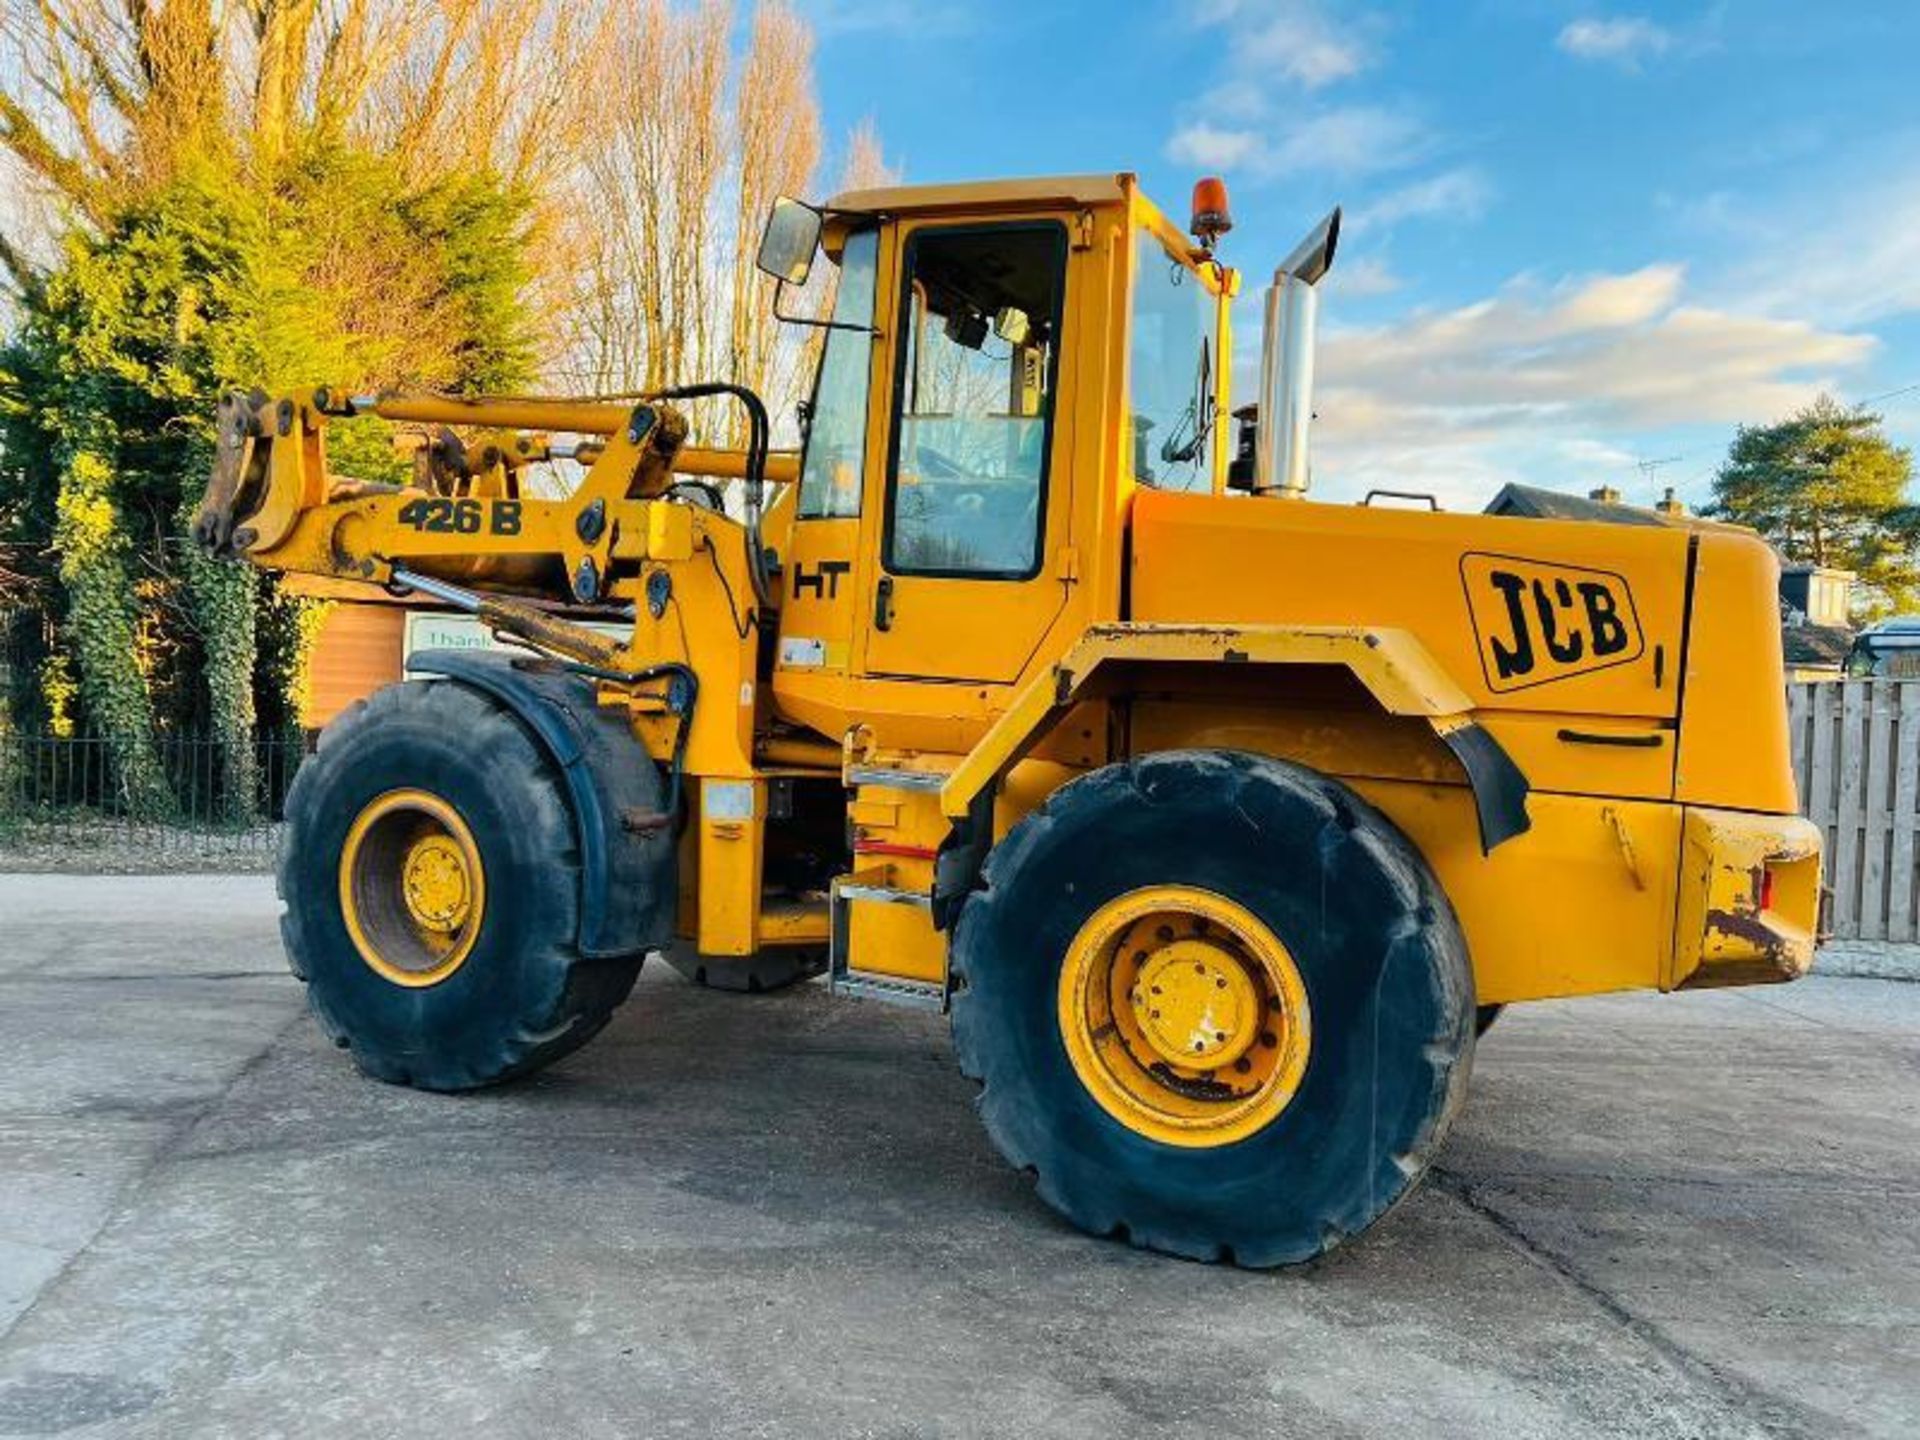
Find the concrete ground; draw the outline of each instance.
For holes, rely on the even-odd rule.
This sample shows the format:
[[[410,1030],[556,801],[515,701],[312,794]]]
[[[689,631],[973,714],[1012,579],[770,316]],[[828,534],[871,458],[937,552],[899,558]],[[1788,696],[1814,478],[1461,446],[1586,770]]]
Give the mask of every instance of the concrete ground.
[[[506,1091],[452,1100],[363,1082],[310,1024],[279,956],[269,882],[259,878],[0,876],[0,1436],[1006,1436],[1912,1436],[1920,1423],[1920,985],[1834,977],[1769,991],[1599,1000],[1512,1010],[1481,1046],[1469,1108],[1424,1189],[1371,1236],[1306,1272],[1252,1274],[1165,1260],[1067,1230],[987,1148],[938,1019],[803,993],[756,999],[707,994],[652,966],[606,1036],[554,1071]]]

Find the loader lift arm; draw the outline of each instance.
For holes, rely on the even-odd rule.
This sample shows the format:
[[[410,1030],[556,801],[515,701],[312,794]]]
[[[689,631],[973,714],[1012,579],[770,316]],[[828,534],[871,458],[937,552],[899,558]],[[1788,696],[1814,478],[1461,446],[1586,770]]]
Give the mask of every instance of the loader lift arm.
[[[242,556],[267,568],[390,586],[396,565],[484,592],[589,604],[609,598],[616,577],[633,575],[642,559],[683,560],[737,525],[711,512],[697,520],[689,506],[664,503],[678,475],[744,479],[750,495],[748,535],[763,481],[793,477],[792,457],[770,455],[765,448],[764,406],[739,387],[693,387],[618,403],[516,398],[466,399],[428,395],[351,397],[323,385],[274,397],[259,391],[229,394],[220,404],[215,465],[195,526],[195,538],[213,554]],[[355,415],[421,425],[476,427],[459,447],[455,466],[416,465],[416,483],[398,486],[342,478],[328,471],[323,436],[328,421]],[[745,453],[686,446],[686,420],[660,400],[724,394],[747,396],[754,439]],[[564,499],[525,493],[520,480],[528,465],[562,457],[587,466],[582,483]],[[749,575],[756,574],[758,555],[749,553]],[[556,443],[556,433],[584,438]]]

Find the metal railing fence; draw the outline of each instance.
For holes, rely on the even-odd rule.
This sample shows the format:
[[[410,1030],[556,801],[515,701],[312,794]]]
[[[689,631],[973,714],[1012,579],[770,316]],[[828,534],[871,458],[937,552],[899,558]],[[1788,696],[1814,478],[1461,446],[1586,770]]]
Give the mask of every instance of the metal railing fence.
[[[236,745],[204,735],[162,734],[151,744],[151,773],[160,783],[130,788],[116,759],[120,749],[100,735],[63,736],[0,730],[0,863],[23,854],[39,863],[83,865],[98,858],[116,869],[165,868],[175,862],[263,864],[274,854],[287,787],[311,747],[311,737],[262,733]],[[1834,892],[1831,922],[1837,938],[1920,942],[1920,679],[1798,682],[1787,687],[1791,748],[1804,813],[1822,827],[1826,837],[1826,882]]]
[[[160,734],[144,747],[131,767],[122,762],[129,748],[98,734],[70,735],[0,731],[0,852],[27,852],[47,861],[115,851],[122,866],[181,857],[267,857],[273,852],[287,789],[311,745],[305,737],[263,733],[235,742],[196,734]]]

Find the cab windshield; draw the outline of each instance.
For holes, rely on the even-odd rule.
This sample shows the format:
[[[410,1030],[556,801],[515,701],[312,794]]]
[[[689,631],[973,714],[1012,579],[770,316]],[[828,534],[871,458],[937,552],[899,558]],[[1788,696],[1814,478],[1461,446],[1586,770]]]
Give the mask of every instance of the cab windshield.
[[[1129,409],[1133,474],[1138,483],[1172,491],[1210,490],[1213,476],[1211,436],[1216,410],[1218,299],[1193,270],[1169,252],[1156,234],[1144,228],[1136,232],[1134,281],[1130,323],[1129,370]]]

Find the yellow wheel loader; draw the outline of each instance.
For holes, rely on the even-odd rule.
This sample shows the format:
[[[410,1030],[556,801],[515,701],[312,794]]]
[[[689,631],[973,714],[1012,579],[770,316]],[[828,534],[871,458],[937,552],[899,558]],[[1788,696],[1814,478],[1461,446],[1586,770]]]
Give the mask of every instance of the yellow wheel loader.
[[[1242,277],[1220,257],[1225,191],[1204,181],[1184,232],[1124,174],[866,191],[775,207],[758,255],[786,307],[822,252],[839,273],[830,315],[812,317],[820,358],[798,452],[776,452],[760,398],[726,382],[608,398],[352,395],[330,387],[228,396],[198,538],[213,552],[470,611],[511,648],[435,653],[327,729],[289,796],[280,877],[287,951],[325,1030],[379,1079],[453,1091],[521,1075],[582,1045],[625,999],[647,954],[722,988],[769,989],[824,970],[833,994],[945,1012],[992,1141],[1077,1226],[1178,1255],[1261,1267],[1309,1260],[1378,1221],[1423,1173],[1462,1099],[1479,1025],[1505,1004],[1552,997],[1790,980],[1811,964],[1819,901],[1819,835],[1798,814],[1787,748],[1773,554],[1749,532],[1622,508],[1616,524],[1488,516],[1306,499],[1316,288],[1337,250],[1337,211],[1280,264],[1265,289],[1259,399],[1229,436],[1230,317]],[[327,469],[327,425],[367,414],[420,429],[413,483],[371,484]],[[743,449],[689,443],[733,409]]]

